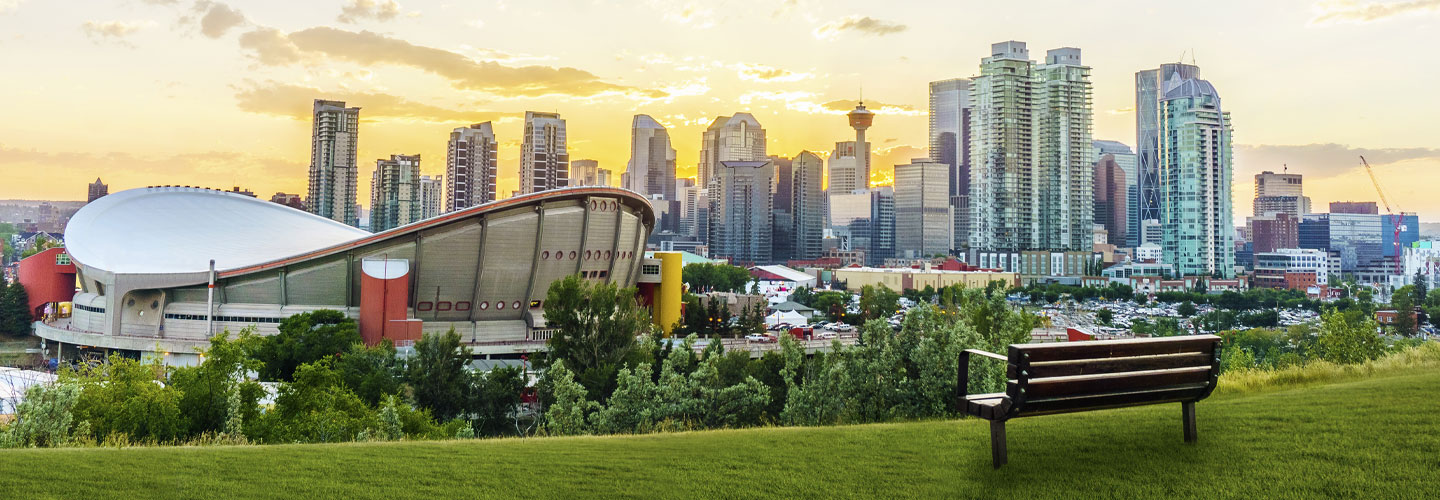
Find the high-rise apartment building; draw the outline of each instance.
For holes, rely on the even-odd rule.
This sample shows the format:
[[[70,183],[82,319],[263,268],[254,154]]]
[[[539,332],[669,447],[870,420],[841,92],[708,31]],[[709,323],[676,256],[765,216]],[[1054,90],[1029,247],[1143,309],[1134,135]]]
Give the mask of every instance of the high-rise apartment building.
[[[1119,165],[1113,153],[1101,156],[1094,168],[1093,210],[1094,216],[1093,223],[1104,227],[1107,234],[1105,243],[1120,246],[1126,246],[1128,241],[1129,191],[1127,183],[1128,175]]]
[[[1035,168],[1038,196],[1036,205],[1041,233],[1040,248],[1051,250],[1088,250],[1092,248],[1093,210],[1093,153],[1090,67],[1082,65],[1080,48],[1066,47],[1047,51],[1045,63],[1036,66],[1035,102],[1036,146]]]
[[[638,114],[632,118],[631,153],[624,176],[625,182],[623,187],[649,197],[656,194],[662,195],[664,200],[672,201],[676,200],[675,184],[676,152],[673,148],[666,128],[648,115]]]
[[[696,230],[696,211],[698,204],[705,203],[705,199],[701,196],[694,179],[688,178],[678,178],[675,182],[675,191],[677,195],[678,210],[679,214],[677,234],[683,236],[698,237]]]
[[[894,170],[895,251],[897,256],[907,258],[920,258],[947,254],[953,242],[952,212],[948,195],[949,165],[922,159],[913,159],[909,165],[895,165]]]
[[[945,164],[949,167],[948,194],[954,217],[953,230],[955,237],[951,247],[958,250],[967,248],[970,223],[969,199],[970,189],[970,125],[972,106],[970,99],[971,80],[962,78],[929,82],[929,144],[930,160]]]
[[[766,159],[758,161],[721,161],[711,180],[709,237],[708,242],[710,257],[727,258],[736,263],[765,263],[771,261],[773,227],[772,210],[775,169],[772,160]]]
[[[496,200],[496,184],[498,173],[498,148],[491,122],[485,122],[454,129],[450,135],[447,148],[446,191],[447,202],[444,211],[449,213]]]
[[[1023,42],[1011,41],[992,44],[992,55],[981,60],[981,75],[971,82],[970,193],[971,218],[969,244],[972,250],[1003,253],[1030,250],[1083,250],[1091,248],[1093,216],[1093,164],[1089,68],[1081,64],[1079,49],[1064,48],[1048,51],[1045,63],[1036,66]]]
[[[765,131],[755,117],[749,113],[737,113],[729,117],[721,116],[716,118],[702,135],[700,158],[698,173],[700,189],[708,189],[715,172],[723,161],[762,161],[766,159],[766,142]]]
[[[1275,173],[1268,170],[1255,175],[1255,198],[1253,204],[1253,215],[1257,217],[1269,216],[1278,213],[1286,213],[1297,218],[1311,212],[1310,199],[1303,194],[1303,178],[1302,174]]]
[[[524,132],[521,149],[520,194],[526,194],[569,186],[569,157],[566,144],[566,122],[556,113],[550,113],[527,111],[525,115]]]
[[[304,200],[302,196],[298,194],[292,194],[280,192],[276,192],[270,199],[271,202],[287,206],[299,210],[305,210],[306,208]]]
[[[1108,155],[1113,157],[1116,164],[1124,171],[1125,177],[1125,238],[1123,243],[1115,243],[1119,246],[1128,247],[1134,247],[1140,245],[1140,206],[1141,202],[1139,180],[1138,157],[1128,145],[1116,141],[1096,140],[1093,144],[1097,157],[1097,165],[1100,159]],[[1095,182],[1099,182],[1098,177]]]
[[[866,253],[866,259],[869,266],[882,266],[886,260],[895,257],[896,251],[896,217],[895,192],[892,186],[881,186],[869,190],[871,214],[869,232],[870,243]]]
[[[794,243],[790,246],[792,259],[812,260],[821,257],[827,206],[823,183],[824,167],[823,160],[817,155],[808,151],[803,151],[792,160],[789,204],[790,202],[793,239]]]
[[[1039,228],[1035,213],[1034,154],[1034,67],[1024,43],[1011,41],[992,44],[992,55],[982,60],[981,75],[972,81],[971,100],[974,105],[971,121],[971,215],[970,244],[972,249],[1010,251],[1037,248]]]
[[[418,220],[422,220],[436,217],[443,213],[445,186],[443,176],[435,176],[421,175],[419,182],[419,203],[420,211]]]
[[[421,220],[422,216],[421,196],[420,155],[391,155],[389,159],[380,159],[376,161],[376,167],[372,175],[372,190],[370,212],[370,231],[380,232]]]
[[[108,195],[109,191],[108,185],[102,182],[100,178],[97,177],[96,181],[88,185],[87,203],[92,202],[101,197]]]
[[[1160,220],[1160,159],[1158,155],[1160,135],[1159,125],[1160,103],[1164,97],[1163,85],[1173,77],[1178,77],[1182,80],[1200,78],[1200,72],[1197,66],[1178,63],[1161,64],[1157,69],[1145,70],[1136,73],[1136,102],[1135,106],[1137,142],[1136,146],[1138,159],[1140,203],[1138,204],[1140,220]]]
[[[312,135],[312,153],[309,171],[307,207],[311,213],[354,226],[358,226],[357,191],[358,170],[357,163],[358,123],[359,107],[346,107],[343,101],[317,100],[313,104]]]
[[[1214,86],[1205,80],[1180,78],[1177,74],[1165,83],[1159,110],[1160,208],[1164,262],[1175,265],[1180,275],[1217,275],[1227,278],[1234,277],[1234,236],[1231,202],[1232,167],[1231,122],[1229,114],[1222,109],[1220,97]]]

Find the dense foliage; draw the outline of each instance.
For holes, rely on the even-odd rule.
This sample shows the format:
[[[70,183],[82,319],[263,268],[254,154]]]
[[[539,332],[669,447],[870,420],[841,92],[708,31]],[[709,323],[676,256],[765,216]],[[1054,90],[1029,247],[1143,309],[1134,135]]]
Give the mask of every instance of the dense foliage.
[[[289,316],[280,323],[278,335],[267,337],[254,355],[264,364],[258,372],[262,381],[290,381],[295,371],[299,366],[342,353],[361,341],[356,320],[346,317],[343,312],[332,310],[321,310]]]
[[[710,292],[731,292],[740,293],[746,291],[745,287],[753,279],[748,269],[723,263],[697,263],[684,266],[682,270],[682,281],[693,293]]]
[[[24,287],[17,280],[7,285],[0,285],[0,336],[19,337],[31,334],[33,317],[28,304],[28,295]]]

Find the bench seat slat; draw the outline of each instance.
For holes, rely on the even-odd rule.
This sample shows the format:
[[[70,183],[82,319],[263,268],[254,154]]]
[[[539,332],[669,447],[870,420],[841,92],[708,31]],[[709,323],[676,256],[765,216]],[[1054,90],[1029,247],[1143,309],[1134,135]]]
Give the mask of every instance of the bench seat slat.
[[[1033,379],[1025,387],[1025,400],[1076,395],[1097,394],[1128,390],[1170,386],[1191,383],[1203,383],[1209,380],[1211,368],[1207,366],[1157,370]],[[1020,385],[1018,381],[1009,381],[1007,385],[1007,392],[1013,398],[1020,399]]]
[[[1097,341],[1085,341],[1041,344],[1009,345],[1009,354],[1012,362],[1021,362],[1027,354],[1029,363],[1047,361],[1058,361],[1082,359],[1125,357],[1202,352],[1212,353],[1220,338],[1214,335],[1177,336],[1176,337]]]
[[[1165,387],[1128,391],[1124,391],[1078,396],[1049,398],[1027,401],[1016,416],[1033,416],[1062,413],[1117,408],[1142,405],[1191,401],[1197,400],[1204,394],[1207,385],[1203,382]]]
[[[1117,358],[1087,359],[1056,361],[1032,362],[1026,371],[1031,379],[1080,375],[1104,374],[1148,370],[1209,366],[1212,362],[1212,354],[1195,351],[1195,353],[1166,354]],[[1007,366],[1007,378],[1018,379],[1021,369],[1013,364]]]

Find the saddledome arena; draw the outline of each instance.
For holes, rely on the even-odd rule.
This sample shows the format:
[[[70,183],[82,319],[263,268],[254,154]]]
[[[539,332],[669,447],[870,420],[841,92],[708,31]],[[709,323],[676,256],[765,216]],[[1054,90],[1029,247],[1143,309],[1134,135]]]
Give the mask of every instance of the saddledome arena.
[[[171,365],[198,362],[198,349],[207,346],[208,330],[236,332],[252,325],[262,335],[276,334],[281,320],[294,314],[323,309],[337,309],[358,320],[366,342],[388,338],[402,344],[426,333],[455,329],[479,355],[507,358],[542,349],[550,334],[543,317],[545,295],[551,282],[575,273],[591,280],[633,286],[638,282],[659,282],[659,265],[642,265],[645,242],[656,221],[652,206],[638,194],[617,188],[583,187],[546,191],[489,203],[374,234],[286,206],[223,191],[185,187],[150,187],[111,194],[86,205],[71,219],[64,237],[80,283],[71,318],[36,324],[39,335],[62,349],[119,351],[143,357],[164,356]],[[211,260],[215,270],[213,300],[209,291]]]

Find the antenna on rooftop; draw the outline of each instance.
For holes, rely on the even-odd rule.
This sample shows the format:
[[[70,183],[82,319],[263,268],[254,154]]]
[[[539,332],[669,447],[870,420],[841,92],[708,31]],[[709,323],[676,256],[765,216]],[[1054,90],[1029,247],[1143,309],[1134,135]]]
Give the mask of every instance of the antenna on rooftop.
[[[863,84],[859,84],[859,104],[863,106]]]

